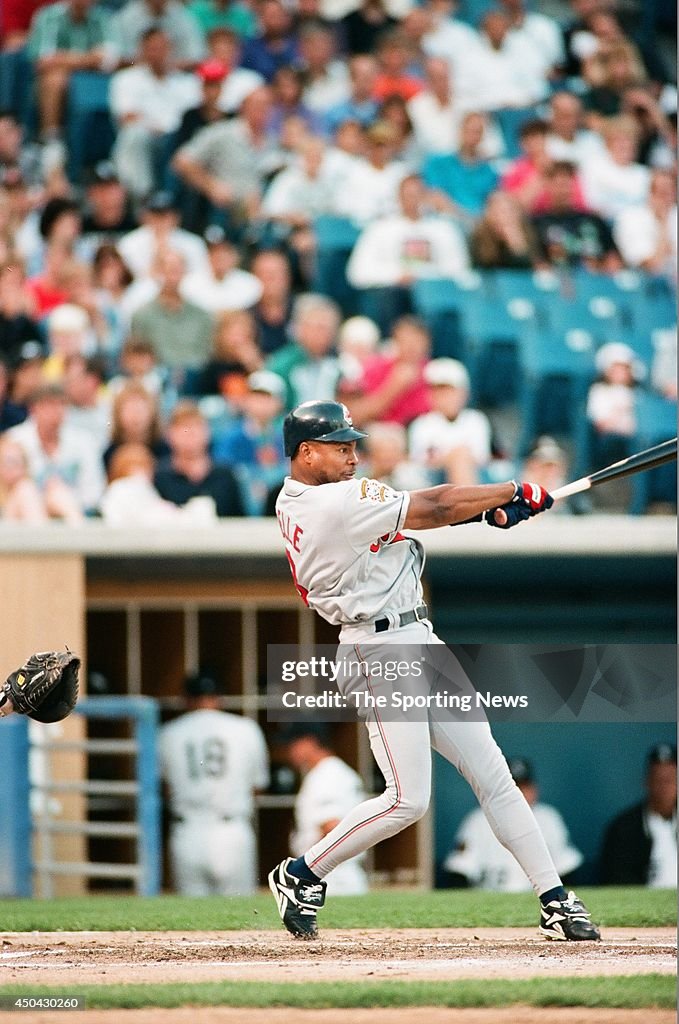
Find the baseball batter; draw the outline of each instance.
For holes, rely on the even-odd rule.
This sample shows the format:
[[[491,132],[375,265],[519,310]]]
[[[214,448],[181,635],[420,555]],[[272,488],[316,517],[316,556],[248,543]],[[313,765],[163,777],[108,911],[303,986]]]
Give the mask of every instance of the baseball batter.
[[[332,401],[306,402],[287,415],[284,425],[285,450],[292,465],[277,501],[277,515],[296,589],[305,603],[330,622],[341,626],[340,646],[353,652],[352,665],[373,666],[393,660],[394,644],[428,649],[442,644],[429,621],[421,584],[424,556],[422,545],[400,531],[427,529],[482,519],[499,528],[509,528],[551,507],[552,497],[538,485],[513,482],[475,486],[446,485],[410,492],[398,492],[375,480],[354,479],[358,460],[356,442],[366,434],[354,428],[347,407]],[[420,819],[429,805],[431,786],[431,747],[448,759],[469,782],[497,838],[517,859],[540,900],[540,931],[549,938],[584,941],[601,938],[583,903],[563,886],[533,814],[514,781],[486,721],[440,720],[432,715],[419,720],[390,717],[374,707],[364,712],[372,750],[386,783],[385,792],[358,805],[301,857],[285,859],[268,876],[284,926],[296,937],[309,940],[317,937],[317,911],[325,904],[326,877],[335,867]],[[375,676],[357,668],[353,675],[345,673],[337,680],[341,693],[371,693]]]

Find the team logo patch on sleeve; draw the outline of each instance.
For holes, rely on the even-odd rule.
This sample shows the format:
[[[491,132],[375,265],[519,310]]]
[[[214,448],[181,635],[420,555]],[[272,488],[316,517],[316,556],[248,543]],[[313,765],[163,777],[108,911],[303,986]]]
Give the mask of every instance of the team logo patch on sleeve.
[[[383,503],[388,499],[393,499],[396,495],[396,491],[376,480],[365,478],[361,480],[360,494],[360,498],[369,500],[375,503]]]

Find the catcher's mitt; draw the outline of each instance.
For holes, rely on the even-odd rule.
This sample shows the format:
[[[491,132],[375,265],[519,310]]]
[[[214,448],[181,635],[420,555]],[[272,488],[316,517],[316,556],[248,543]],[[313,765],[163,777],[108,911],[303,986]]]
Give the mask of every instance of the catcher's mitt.
[[[23,665],[10,674],[0,690],[0,714],[2,705],[9,698],[16,713],[23,714],[39,722],[48,723],[60,721],[70,714],[77,700],[80,659],[67,649],[63,652],[51,651],[32,654]]]

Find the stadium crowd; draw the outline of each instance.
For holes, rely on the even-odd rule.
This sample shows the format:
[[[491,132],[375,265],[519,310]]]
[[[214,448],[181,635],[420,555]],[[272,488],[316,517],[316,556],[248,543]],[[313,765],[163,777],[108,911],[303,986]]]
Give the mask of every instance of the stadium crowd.
[[[339,397],[369,434],[363,470],[402,487],[508,478],[529,454],[531,470],[555,487],[578,458],[609,461],[629,451],[641,435],[639,396],[676,404],[676,281],[676,88],[654,34],[662,5],[570,0],[559,21],[524,0],[456,4],[453,0],[126,0],[3,0],[0,90],[0,520],[77,522],[94,514],[115,525],[209,522],[217,516],[267,514],[286,469],[279,424],[287,409],[310,398]],[[553,345],[560,329],[569,353],[589,353],[581,398],[587,436],[566,424],[559,444],[546,438],[551,423],[523,405],[532,349]],[[106,110],[75,147],[72,130],[77,104],[103,83]],[[442,281],[459,303],[457,320],[440,322],[422,298],[427,281]],[[520,354],[506,361],[506,324],[514,315]],[[484,306],[495,317],[490,331],[476,322]],[[550,403],[580,401],[552,390]]]

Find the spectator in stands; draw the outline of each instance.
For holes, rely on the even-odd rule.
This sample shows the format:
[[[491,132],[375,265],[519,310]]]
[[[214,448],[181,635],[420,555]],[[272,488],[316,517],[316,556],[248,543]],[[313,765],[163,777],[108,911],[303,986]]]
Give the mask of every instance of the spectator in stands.
[[[173,503],[162,498],[153,484],[155,465],[154,458],[146,445],[128,441],[116,448],[111,457],[107,472],[108,484],[100,500],[99,510],[106,525],[116,528],[156,527],[164,525],[171,526],[192,521],[191,510],[188,506],[182,509]],[[201,515],[199,525],[205,525],[205,520]],[[188,509],[189,515],[183,516]]]
[[[547,145],[549,128],[546,122],[539,120],[529,120],[520,128],[520,138],[522,154],[503,174],[501,186],[508,193],[516,197],[526,211],[538,214],[546,205],[547,176],[552,164]],[[574,172],[570,179],[572,188],[571,203],[576,209],[583,210],[585,206],[582,190],[579,180]]]
[[[26,418],[27,410],[12,400],[10,389],[10,368],[6,362],[0,359],[0,434],[10,428],[19,424]],[[33,345],[38,343],[30,342],[26,345]]]
[[[8,170],[19,176],[24,183],[32,188],[39,188],[43,183],[42,163],[40,149],[37,145],[30,143],[26,137],[26,132],[18,117],[11,110],[0,110],[0,180],[5,189],[12,175],[6,176]]]
[[[382,35],[396,27],[398,23],[397,19],[391,15],[384,0],[361,0],[360,6],[341,17],[341,26],[348,53],[352,55],[374,54],[378,40]]]
[[[568,460],[566,452],[557,443],[553,438],[545,435],[539,438],[525,460],[521,472],[521,476],[531,480],[543,487],[550,493],[567,483]],[[568,514],[573,508],[577,508],[578,496],[574,496],[571,500],[563,500],[555,503],[554,510],[556,514]]]
[[[397,287],[406,289],[416,280],[422,278],[444,278],[457,279],[469,269],[469,258],[464,238],[460,230],[454,223],[426,212],[426,191],[421,177],[409,174],[400,184],[399,193],[400,210],[397,214],[377,219],[361,233],[351,255],[347,268],[347,278],[355,288]]]
[[[66,404],[63,391],[59,385],[44,385],[29,399],[29,416],[24,422],[10,430],[7,434],[20,444],[26,455],[31,476],[38,486],[52,515],[58,515],[70,521],[79,519],[82,514],[97,507],[104,487],[103,471],[96,451],[88,434],[66,424]]]
[[[43,371],[45,357],[43,345],[36,341],[28,341],[22,347],[15,361],[12,365],[9,381],[9,403],[20,413],[15,419],[14,423],[6,426],[14,425],[25,420],[28,415],[28,406],[31,396],[44,384]]]
[[[128,318],[123,309],[126,294],[133,280],[132,274],[115,246],[108,244],[104,244],[99,247],[94,255],[92,267],[93,275],[93,283],[103,315],[108,323],[109,331],[110,350],[117,358],[129,325]]]
[[[244,68],[257,72],[269,83],[272,79],[275,71],[282,66],[296,66],[299,56],[298,43],[294,33],[291,15],[286,7],[278,0],[262,0],[258,7],[259,34],[245,41],[242,50],[240,65]]]
[[[451,72],[458,72],[457,64],[460,54],[470,54],[481,45],[478,31],[467,22],[456,17],[460,5],[458,0],[430,0],[420,9],[428,14],[429,22],[428,29],[422,41],[422,48],[427,55],[444,58],[451,67]]]
[[[553,18],[534,10],[526,10],[525,0],[500,0],[500,4],[509,20],[508,42],[514,52],[520,55],[523,60],[535,63],[535,76],[548,80],[554,78],[564,63],[565,56],[562,35],[558,22]]]
[[[593,155],[599,154],[603,147],[603,142],[599,134],[584,127],[583,118],[583,107],[581,99],[573,93],[566,91],[558,91],[551,96],[549,106],[548,133],[546,139],[546,153],[553,160],[568,161],[580,167]]]
[[[297,68],[286,66],[277,69],[271,84],[273,101],[269,124],[270,131],[280,136],[284,129],[286,122],[291,118],[300,121],[306,130],[313,134],[319,134],[321,130],[321,118],[309,108],[303,100],[304,76],[303,72]]]
[[[675,888],[677,884],[677,828],[676,819],[677,783],[676,746],[661,743],[652,748],[647,757],[644,800],[621,813],[609,823],[605,833],[601,859],[601,883],[611,885],[645,885],[652,888]]]
[[[296,254],[299,271],[306,282],[312,278],[316,245],[313,224],[316,217],[334,212],[338,184],[338,168],[321,137],[309,137],[302,145],[297,162],[279,172],[274,178],[265,194],[261,209],[262,215],[273,226],[278,237]]]
[[[271,487],[282,482],[288,467],[282,443],[282,413],[286,396],[286,384],[281,378],[267,370],[252,373],[248,379],[247,390],[241,402],[242,416],[236,423],[222,431],[215,431],[212,451],[215,462],[228,464],[236,469],[245,489],[248,514],[260,515]]]
[[[140,226],[123,237],[118,244],[118,249],[125,263],[135,278],[144,278],[150,275],[154,260],[168,249],[181,253],[185,260],[188,272],[204,270],[207,263],[207,252],[204,242],[192,232],[180,228],[178,211],[172,195],[164,191],[152,194],[143,207]]]
[[[105,389],[106,371],[106,362],[99,356],[85,356],[75,353],[67,358],[64,366],[63,387],[67,405],[66,424],[88,433],[100,456],[104,452],[109,442],[111,422],[111,401]]]
[[[208,254],[208,266],[206,270],[187,274],[181,284],[181,291],[184,298],[212,314],[217,314],[225,311],[251,308],[260,300],[262,292],[261,282],[252,274],[239,268],[239,252],[236,246],[231,242],[223,228],[217,225],[213,225],[207,228],[204,236]]]
[[[588,394],[586,415],[593,429],[593,464],[607,465],[630,455],[630,445],[636,431],[635,386],[645,375],[645,368],[629,346],[615,341],[604,345],[596,354],[596,366],[599,376],[596,382],[591,386]]]
[[[583,266],[593,271],[615,272],[622,267],[609,225],[597,213],[582,210],[573,200],[577,193],[575,165],[564,161],[556,161],[548,167],[543,180],[544,185],[541,204],[542,212],[531,219],[539,242],[540,260],[554,266]]]
[[[256,35],[257,25],[257,20],[253,11],[248,4],[239,0],[190,0],[187,8],[189,13],[196,20],[205,38],[213,30],[217,28],[228,28],[245,39]]]
[[[422,155],[417,145],[406,102],[400,95],[393,95],[386,98],[380,105],[378,112],[378,122],[391,126],[395,134],[394,145],[394,157],[408,168],[417,171],[422,161]]]
[[[114,165],[111,161],[99,161],[87,174],[87,187],[82,219],[82,239],[85,244],[88,261],[92,259],[98,248],[105,244],[116,245],[124,235],[135,229],[137,224],[127,192],[121,182]]]
[[[586,62],[586,78],[591,87],[583,98],[589,125],[595,130],[603,130],[604,119],[619,115],[622,111],[623,98],[627,90],[642,85],[645,79],[645,73],[642,64],[629,41],[624,39],[606,51],[596,54]]]
[[[240,66],[242,53],[242,40],[236,32],[228,28],[220,27],[211,30],[208,35],[208,60],[214,60],[230,69],[222,85],[219,101],[220,109],[230,115],[237,114],[245,98],[254,90],[265,84],[263,76],[257,72]]]
[[[199,84],[195,76],[172,69],[170,38],[162,29],[152,26],[143,32],[140,39],[138,56],[133,66],[118,71],[111,80],[109,98],[111,113],[117,124],[117,136],[113,151],[113,157],[120,179],[131,194],[138,199],[148,196],[159,184],[156,171],[167,149],[166,136],[178,129],[185,112],[200,102]]]
[[[145,445],[154,459],[160,460],[170,455],[170,448],[162,433],[162,426],[157,392],[150,391],[144,382],[148,378],[148,374],[132,376],[115,391],[111,409],[110,442],[103,454],[103,463],[108,471],[112,457],[118,448],[126,444]]]
[[[215,465],[209,453],[210,441],[210,431],[206,420],[194,403],[184,400],[178,402],[171,414],[167,429],[167,438],[172,454],[159,464],[154,480],[155,485],[161,496],[181,507],[194,497],[212,497],[218,517],[244,515],[244,506],[237,482],[230,468],[223,465]]]
[[[672,101],[675,110],[670,114],[665,112],[661,104],[652,93],[650,86],[627,89],[623,98],[622,113],[633,118],[637,126],[639,142],[639,162],[655,167],[676,168],[677,153],[676,112],[676,93]]]
[[[609,120],[605,125],[603,132],[606,148],[600,155],[591,158],[583,168],[583,190],[587,204],[604,218],[612,220],[628,207],[645,203],[648,196],[650,173],[647,168],[636,162],[638,143],[638,130],[634,121],[627,117],[621,116]]]
[[[366,127],[376,119],[378,104],[374,98],[375,84],[378,67],[375,57],[367,53],[361,53],[351,57],[348,63],[350,93],[347,98],[332,106],[324,115],[324,123],[331,135],[343,121],[353,120]]]
[[[380,330],[373,320],[365,316],[353,316],[344,321],[339,330],[337,346],[341,377],[338,386],[338,397],[343,401],[348,402],[353,394],[360,393],[361,384],[367,362],[376,354],[380,341]]]
[[[676,175],[668,170],[654,170],[651,175],[648,199],[645,204],[625,208],[618,215],[614,223],[613,234],[622,258],[628,266],[640,268],[653,274],[664,274],[676,285],[677,277],[677,220]]]
[[[361,157],[348,166],[346,176],[339,184],[336,200],[336,211],[359,225],[365,225],[379,217],[395,213],[398,207],[398,187],[407,172],[405,165],[394,158],[398,137],[392,126],[378,121],[368,128],[365,134],[367,149],[365,158]]]
[[[498,175],[483,154],[483,142],[487,127],[485,115],[471,112],[465,115],[460,126],[459,149],[457,153],[430,155],[424,164],[422,174],[425,183],[432,191],[431,200],[438,211],[470,220],[479,216],[483,210],[489,195],[494,191],[498,183]]]
[[[348,400],[355,421],[362,425],[374,420],[397,423],[405,426],[431,409],[429,392],[424,376],[424,370],[430,355],[430,336],[425,324],[417,318],[409,315],[399,318],[394,324],[391,338],[385,349],[366,361],[359,392]]]
[[[186,145],[179,150],[173,160],[174,169],[185,182],[205,197],[214,209],[214,219],[223,218],[228,229],[235,233],[242,229],[244,220],[254,218],[258,214],[263,181],[264,161],[271,152],[271,140],[268,125],[271,108],[271,94],[269,88],[258,88],[249,94],[243,101],[239,117],[231,121],[219,122],[202,130]],[[267,4],[278,4],[278,0],[266,0]]]
[[[69,262],[76,257],[86,257],[85,247],[81,239],[82,224],[79,206],[74,200],[55,198],[47,202],[40,216],[39,227],[42,243],[40,252],[34,252],[33,263],[35,267],[27,283],[27,289],[34,303],[36,315],[40,318],[47,314],[57,305],[69,299],[64,284],[64,273]]]
[[[489,421],[482,412],[467,407],[470,391],[469,376],[463,364],[454,359],[440,358],[431,361],[424,369],[424,378],[428,386],[431,410],[415,419],[409,430],[409,451],[412,459],[442,477],[446,482],[459,485],[471,485],[479,482],[479,476],[491,459],[491,434]]]
[[[261,298],[253,309],[257,330],[258,347],[266,357],[284,346],[288,339],[288,327],[292,314],[291,270],[289,260],[283,252],[272,249],[263,249],[256,253],[252,261],[251,270],[253,274],[260,282],[262,289]]]
[[[453,886],[475,886],[496,891],[517,892],[531,889],[529,881],[511,853],[499,843],[481,809],[477,807],[463,819],[458,830],[455,849],[446,857],[443,865]],[[524,757],[508,758],[509,769],[516,784],[533,810],[558,872],[568,884],[569,878],[583,863],[583,855],[572,843],[565,823],[558,809],[539,801],[539,792],[532,764]]]
[[[48,5],[54,0],[4,0],[0,9],[0,38],[2,51],[11,52],[21,49],[25,45],[28,38],[29,29],[34,16],[39,9]]]
[[[8,434],[0,435],[0,522],[24,522],[32,524],[39,524],[47,521],[48,515],[43,497],[39,489],[29,474],[27,457],[21,445]]]
[[[0,266],[0,361],[11,364],[16,360],[24,344],[40,338],[38,325],[31,315],[31,306],[24,287],[25,279],[22,266],[19,262],[15,261]]]
[[[220,99],[224,83],[229,73],[229,68],[215,59],[208,59],[200,64],[196,71],[201,83],[201,93],[199,105],[186,109],[182,116],[181,121],[172,141],[173,151],[185,144],[200,130],[224,118],[224,112],[220,104]]]
[[[45,380],[62,383],[67,359],[71,356],[88,354],[94,350],[94,341],[90,317],[84,309],[71,303],[64,303],[54,308],[47,319],[48,353],[43,369]]]
[[[213,323],[212,317],[203,309],[184,299],[180,287],[186,272],[185,260],[181,253],[168,249],[159,258],[159,291],[157,297],[139,309],[132,318],[132,330],[136,335],[149,341],[154,347],[162,363],[171,369],[184,370],[201,366],[207,359],[210,351]]]
[[[545,77],[540,73],[534,61],[526,61],[523,47],[512,47],[509,18],[502,11],[491,10],[482,18],[479,44],[458,53],[454,61],[458,76],[458,91],[467,108],[471,106],[478,110],[490,111],[510,107],[523,107],[534,104],[544,98],[547,86]]]
[[[329,398],[334,398],[340,374],[339,361],[332,351],[340,321],[340,310],[333,301],[321,295],[309,293],[298,296],[294,304],[290,332],[292,340],[273,354],[266,363],[266,368],[282,377],[286,384],[286,409],[290,409],[307,400]]]
[[[539,247],[537,234],[518,201],[506,192],[499,190],[489,196],[484,212],[476,223],[469,240],[469,246],[472,264],[479,269],[532,269],[539,260]]]
[[[119,357],[119,373],[108,381],[108,392],[114,396],[128,384],[134,382],[142,385],[149,394],[156,397],[160,397],[167,379],[167,372],[164,367],[159,365],[155,348],[149,342],[131,335],[122,346]]]
[[[179,0],[129,0],[113,18],[111,24],[111,37],[124,63],[135,61],[143,34],[151,27],[160,29],[169,37],[175,66],[180,70],[191,70],[203,59],[205,52],[204,42],[198,25]]]
[[[303,24],[299,32],[299,66],[303,73],[305,82],[303,97],[305,105],[320,117],[327,114],[332,108],[348,100],[350,93],[349,77],[345,61],[338,59],[333,28],[325,25],[321,22],[309,20]]]
[[[51,4],[38,12],[31,25],[27,49],[36,74],[41,137],[45,143],[59,143],[63,123],[64,103],[71,74],[78,71],[108,71],[116,61],[109,47],[109,14],[92,0],[65,0],[60,3]],[[62,145],[54,150],[54,160],[63,164],[65,152]]]
[[[425,488],[432,485],[432,479],[423,465],[408,457],[407,432],[403,425],[391,422],[375,422],[366,426],[368,437],[365,442],[365,451],[358,469],[358,476],[376,479],[397,490]]]
[[[424,154],[452,154],[458,150],[460,138],[460,129],[463,113],[454,91],[450,63],[443,57],[434,56],[427,58],[425,65],[425,88],[410,100],[407,108],[413,127],[416,142]],[[488,145],[488,127],[487,125],[481,148],[484,157],[498,156],[502,143],[496,138],[494,144]]]
[[[201,395],[221,395],[226,402],[230,412],[240,413],[242,399],[247,390],[247,381],[250,375],[262,367],[263,358],[257,343],[256,325],[251,312],[242,310],[225,312],[217,319],[210,358],[197,379],[196,390]]]
[[[408,37],[398,28],[381,35],[376,52],[379,68],[374,87],[374,98],[380,102],[393,95],[400,96],[406,103],[422,90],[423,82],[410,73],[411,49]]]

